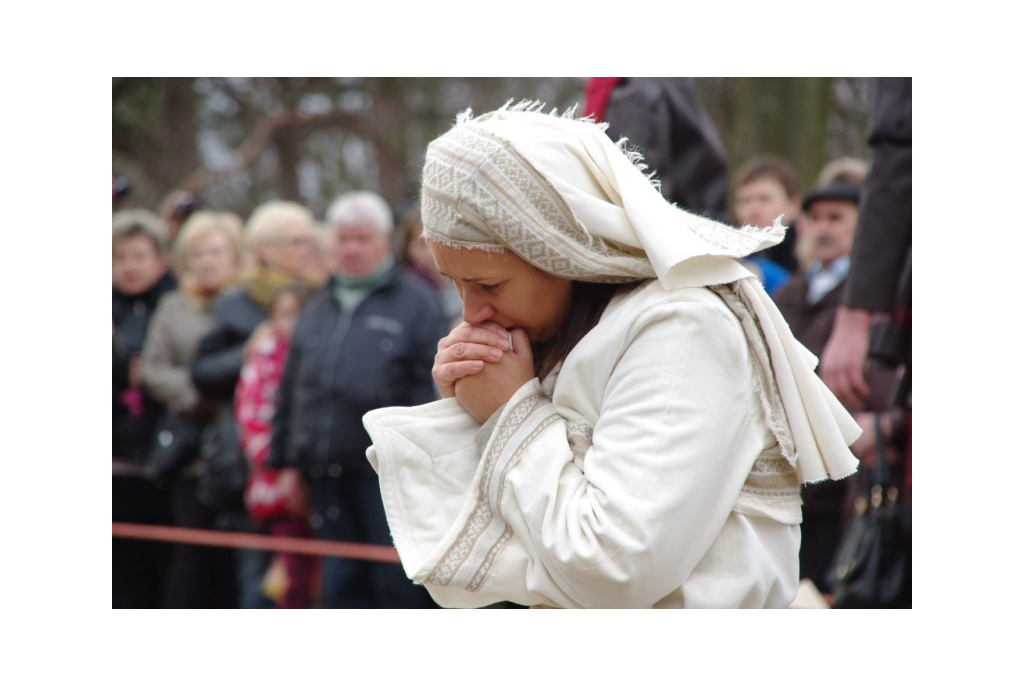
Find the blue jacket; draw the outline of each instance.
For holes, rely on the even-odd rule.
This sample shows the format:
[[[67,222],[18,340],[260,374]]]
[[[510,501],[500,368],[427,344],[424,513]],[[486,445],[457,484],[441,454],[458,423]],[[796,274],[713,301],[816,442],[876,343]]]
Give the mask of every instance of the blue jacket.
[[[450,330],[435,296],[395,269],[386,283],[363,300],[354,311],[344,315],[334,293],[337,280],[333,279],[304,307],[296,328],[282,378],[272,425],[272,439],[267,465],[275,468],[298,467],[309,477],[349,475],[376,476],[364,455],[371,441],[362,424],[362,415],[373,409],[392,405],[413,406],[438,399],[431,372],[438,341]]]

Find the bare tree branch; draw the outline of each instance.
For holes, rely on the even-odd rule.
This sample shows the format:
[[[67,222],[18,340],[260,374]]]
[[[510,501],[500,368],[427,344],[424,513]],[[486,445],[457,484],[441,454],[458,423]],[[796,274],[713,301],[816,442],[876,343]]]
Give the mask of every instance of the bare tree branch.
[[[253,164],[261,152],[268,147],[276,136],[287,130],[303,132],[323,128],[338,126],[352,131],[360,135],[375,137],[380,136],[359,117],[350,113],[334,110],[313,115],[301,115],[293,109],[289,109],[276,115],[261,119],[254,129],[238,148],[234,161],[226,167],[218,169],[201,168],[188,175],[177,187],[196,194],[204,187],[217,180],[246,169]]]

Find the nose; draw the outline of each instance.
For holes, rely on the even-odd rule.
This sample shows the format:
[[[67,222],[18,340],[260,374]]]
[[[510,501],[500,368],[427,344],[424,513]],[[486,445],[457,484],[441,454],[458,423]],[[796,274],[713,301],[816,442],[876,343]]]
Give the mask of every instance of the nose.
[[[496,312],[493,306],[487,303],[484,298],[473,292],[473,287],[462,288],[463,306],[463,320],[467,323],[474,324],[478,324],[493,318]]]

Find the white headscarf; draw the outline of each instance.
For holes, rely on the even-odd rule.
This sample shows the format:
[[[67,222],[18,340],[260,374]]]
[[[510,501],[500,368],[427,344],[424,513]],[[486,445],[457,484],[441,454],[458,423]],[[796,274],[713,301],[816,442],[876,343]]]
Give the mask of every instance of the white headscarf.
[[[735,297],[725,300],[741,318],[745,309],[757,324],[744,327],[754,350],[767,349],[765,363],[777,387],[775,406],[781,404],[775,426],[768,405],[766,412],[784,452],[805,482],[842,478],[856,471],[857,462],[847,447],[860,433],[860,428],[813,372],[818,360],[797,340],[758,280],[735,260],[780,242],[786,230],[779,220],[769,228],[743,227],[738,229],[686,211],[665,200],[643,171],[642,161],[606,136],[606,126],[572,116],[542,113],[542,103],[525,102],[473,118],[468,111],[459,115],[455,126],[428,146],[423,174],[421,204],[425,238],[445,245],[490,251],[507,249],[541,270],[566,278],[585,281],[624,282],[657,277],[666,290],[728,284]]]

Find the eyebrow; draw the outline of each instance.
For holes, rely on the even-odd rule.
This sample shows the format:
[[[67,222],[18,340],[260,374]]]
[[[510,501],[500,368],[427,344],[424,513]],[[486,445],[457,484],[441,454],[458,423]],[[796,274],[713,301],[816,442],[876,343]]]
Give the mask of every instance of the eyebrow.
[[[439,270],[440,274],[452,280],[460,280],[464,282],[473,283],[480,283],[486,281],[500,280],[500,277],[495,276],[489,277],[464,278],[460,279],[456,279],[443,271]]]

